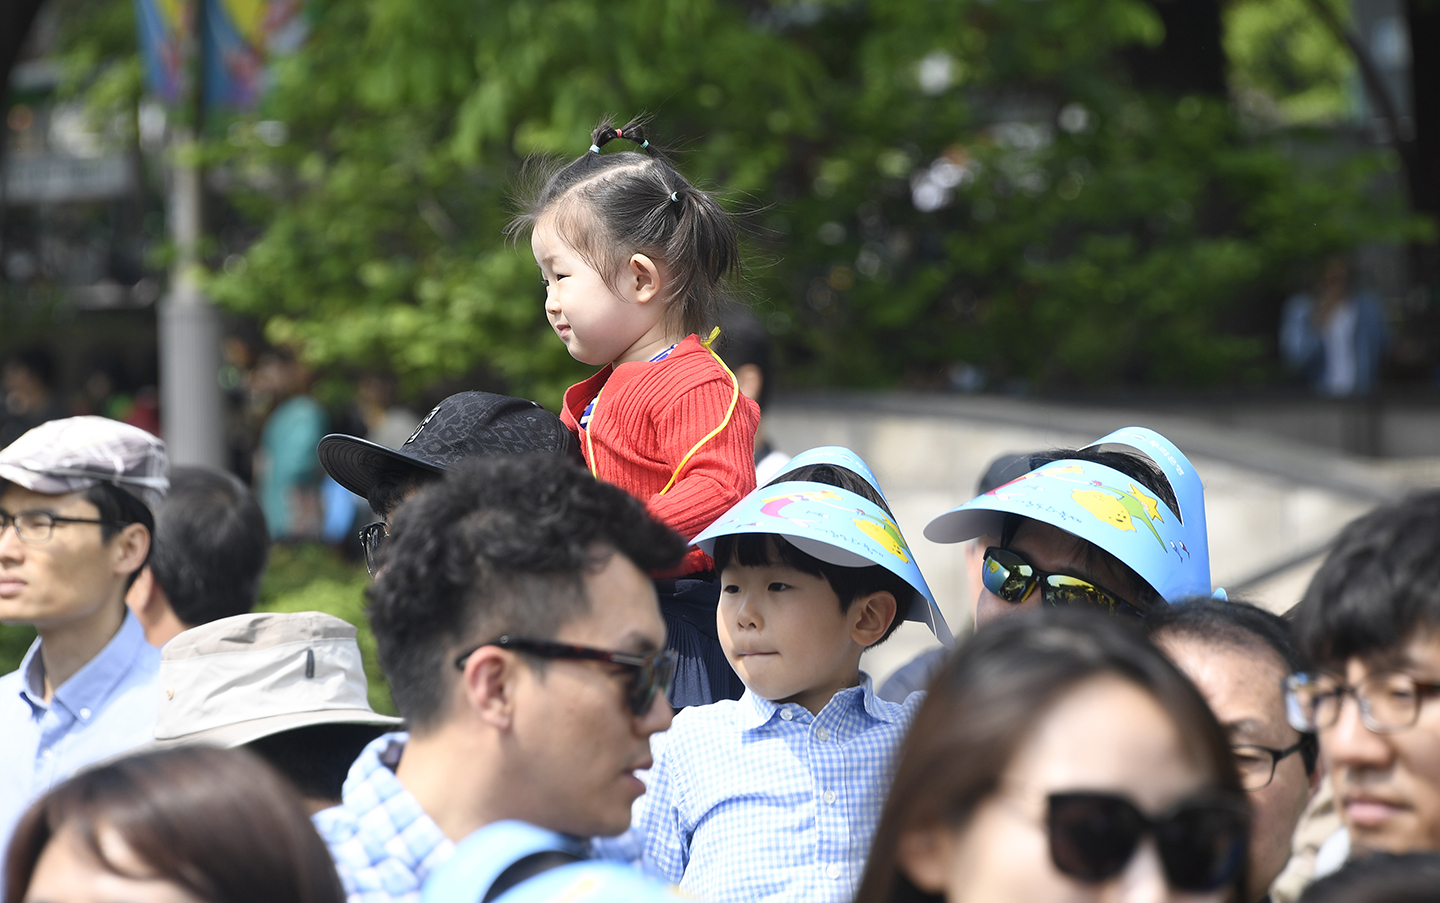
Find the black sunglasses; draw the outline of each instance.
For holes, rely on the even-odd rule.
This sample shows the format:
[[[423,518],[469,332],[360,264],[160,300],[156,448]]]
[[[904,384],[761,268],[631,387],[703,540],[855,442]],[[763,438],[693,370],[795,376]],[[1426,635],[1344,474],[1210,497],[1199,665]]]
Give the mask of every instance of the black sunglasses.
[[[389,535],[388,524],[382,521],[365,525],[358,534],[364,552],[367,569],[371,577],[375,577],[380,568],[381,562],[381,555]]]
[[[676,669],[676,656],[673,650],[664,649],[644,654],[610,651],[547,641],[516,638],[507,635],[479,644],[458,656],[454,662],[456,669],[463,670],[470,656],[484,646],[495,646],[545,658],[598,661],[620,665],[634,670],[635,674],[627,703],[635,715],[644,716],[649,712],[657,695],[669,695]]]
[[[1079,577],[1042,571],[1016,552],[992,546],[986,550],[982,566],[982,582],[987,590],[1007,603],[1018,604],[1024,601],[1038,588],[1044,604],[1053,607],[1075,606],[1096,608],[1114,614],[1143,617],[1143,610],[1129,603],[1107,590]]]
[[[1058,793],[1047,796],[1046,824],[1052,861],[1060,872],[1086,882],[1100,882],[1120,874],[1131,860],[1144,834],[1154,834],[1167,882],[1178,891],[1207,892],[1221,888],[1236,877],[1246,856],[1248,845],[1248,814],[1242,803],[1222,797],[1183,801],[1159,818],[1149,818],[1125,797],[1102,793]]]

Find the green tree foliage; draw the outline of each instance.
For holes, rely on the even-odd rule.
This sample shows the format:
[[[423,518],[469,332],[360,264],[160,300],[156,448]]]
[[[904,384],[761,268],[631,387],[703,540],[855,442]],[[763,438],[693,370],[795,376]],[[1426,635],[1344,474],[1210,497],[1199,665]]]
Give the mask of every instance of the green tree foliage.
[[[781,341],[794,379],[815,384],[879,385],[932,382],[961,360],[1002,379],[1052,386],[1213,382],[1253,377],[1265,342],[1233,330],[1261,300],[1273,301],[1304,275],[1298,265],[1366,239],[1407,234],[1414,224],[1366,199],[1374,158],[1321,168],[1242,132],[1230,107],[1212,100],[1160,96],[1130,85],[1114,51],[1160,40],[1160,24],[1142,0],[888,0],[884,3],[711,0],[547,0],[524,3],[322,1],[308,49],[275,66],[275,90],[257,120],[285,123],[285,141],[270,124],[239,122],[228,132],[220,164],[244,190],[231,196],[262,232],[212,283],[213,294],[234,309],[262,317],[271,340],[295,344],[317,365],[392,366],[411,387],[483,365],[520,393],[554,404],[563,385],[584,375],[543,323],[541,290],[527,249],[503,240],[521,162],[534,152],[576,156],[599,115],[653,111],[658,134],[679,140],[685,172],[719,189],[753,229],[748,286],[758,311]]]
[[[1349,92],[1359,90],[1352,53],[1316,15],[1307,0],[1239,0],[1226,6],[1226,52],[1232,64],[1232,81],[1245,104],[1289,123],[1328,122],[1342,119],[1354,105]],[[1341,3],[1336,12],[1343,19],[1348,18],[1348,9]]]

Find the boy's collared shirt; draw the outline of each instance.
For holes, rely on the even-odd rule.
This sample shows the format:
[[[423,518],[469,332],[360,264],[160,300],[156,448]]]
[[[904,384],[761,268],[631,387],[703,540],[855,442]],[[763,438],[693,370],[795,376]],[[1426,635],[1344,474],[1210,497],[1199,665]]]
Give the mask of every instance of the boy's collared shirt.
[[[44,666],[40,651],[44,640],[34,641],[17,670],[0,677],[0,799],[0,850],[6,846],[17,821],[33,800],[84,767],[112,757],[152,740],[159,707],[158,677],[160,652],[146,642],[143,628],[128,610],[120,628],[100,652],[56,689],[48,705],[44,700]]]
[[[347,903],[382,903],[386,901],[419,901],[422,884],[431,872],[449,859],[455,847],[394,774],[409,735],[401,731],[383,735],[367,745],[350,769],[342,788],[342,804],[317,813],[312,820],[329,848],[347,896]]]
[[[797,704],[778,705],[747,691],[740,700],[689,708],[677,714],[641,797],[634,829],[644,848],[644,867],[679,885],[683,891],[712,903],[730,901],[848,901],[853,898],[893,774],[895,756],[925,693],[913,694],[902,704],[887,702],[874,695],[869,677],[862,674],[861,685],[838,692],[817,716]]]

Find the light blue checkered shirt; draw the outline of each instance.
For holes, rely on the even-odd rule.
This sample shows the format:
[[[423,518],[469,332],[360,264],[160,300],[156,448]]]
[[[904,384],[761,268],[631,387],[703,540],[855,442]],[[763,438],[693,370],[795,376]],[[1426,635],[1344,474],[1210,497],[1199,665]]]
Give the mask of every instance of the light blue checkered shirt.
[[[383,903],[387,901],[420,901],[420,889],[428,875],[451,857],[455,847],[393,773],[409,736],[405,733],[387,733],[367,745],[349,771],[343,786],[341,805],[317,813],[312,820],[331,851],[347,895],[347,903]]]
[[[678,884],[683,891],[712,903],[731,901],[850,901],[854,896],[891,779],[896,753],[925,694],[913,694],[901,705],[875,697],[869,676],[862,675],[862,685],[839,692],[815,717],[799,704],[777,705],[748,691],[740,699],[682,710],[657,748],[660,752],[637,808],[635,830],[643,842],[645,868]]]

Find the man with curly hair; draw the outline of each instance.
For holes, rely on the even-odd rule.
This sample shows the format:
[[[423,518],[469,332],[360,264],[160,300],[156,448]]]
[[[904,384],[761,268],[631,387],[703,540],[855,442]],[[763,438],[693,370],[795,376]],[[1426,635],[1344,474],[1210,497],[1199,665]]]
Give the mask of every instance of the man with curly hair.
[[[417,900],[425,878],[453,855],[455,842],[490,824],[523,822],[557,842],[561,859],[582,857],[572,838],[619,834],[628,827],[632,802],[645,790],[635,772],[651,766],[649,736],[670,726],[672,710],[665,698],[674,664],[649,572],[677,564],[686,550],[682,538],[655,521],[629,495],[554,456],[534,455],[461,461],[399,508],[392,524],[386,563],[369,592],[369,615],[384,673],[409,733],[387,733],[366,747],[345,781],[342,805],[319,813],[315,822],[332,849],[350,901]]]

